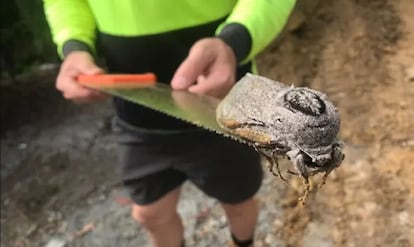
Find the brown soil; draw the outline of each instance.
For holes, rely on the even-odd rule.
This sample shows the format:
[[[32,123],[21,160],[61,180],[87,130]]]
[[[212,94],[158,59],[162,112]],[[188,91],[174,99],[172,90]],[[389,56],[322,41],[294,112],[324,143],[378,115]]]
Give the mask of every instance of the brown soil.
[[[414,107],[414,0],[325,0],[318,3],[313,12],[305,13],[308,17],[305,23],[286,33],[283,39],[273,44],[259,57],[258,66],[261,74],[288,84],[305,85],[326,93],[339,109],[342,121],[341,136],[346,145],[346,157],[342,166],[331,174],[325,186],[319,190],[316,186],[303,208],[296,200],[303,192],[303,188],[296,177],[289,178],[289,186],[276,179],[266,180],[260,197],[265,217],[259,223],[257,246],[321,247],[326,246],[414,246]],[[73,246],[143,246],[145,235],[141,232],[132,232],[127,210],[119,210],[119,204],[109,204],[105,198],[119,190],[118,178],[113,165],[116,161],[109,131],[110,110],[102,110],[102,105],[77,106],[63,101],[53,87],[50,77],[23,78],[28,84],[21,84],[26,90],[1,88],[2,150],[1,246],[43,246],[51,237],[61,232],[74,232],[93,219],[100,224],[93,233],[68,245]],[[221,211],[217,211],[216,223],[206,223],[191,231],[197,241],[217,233],[210,225],[220,225]],[[190,242],[188,246],[219,246],[219,242]],[[204,197],[190,198],[186,202],[205,205]],[[32,83],[40,79],[48,82],[34,87]],[[317,177],[312,181],[317,185],[321,177]],[[7,168],[15,162],[18,168]],[[115,230],[121,231],[123,235],[119,237]],[[99,211],[93,205],[103,206]]]
[[[342,166],[332,176],[325,187],[310,199],[305,209],[300,209],[295,206],[286,211],[283,222],[284,228],[279,234],[289,246],[312,246],[303,237],[309,229],[309,224],[315,221],[329,226],[330,236],[335,242],[335,246],[414,246],[414,240],[414,182],[414,110],[411,106],[414,96],[414,2],[406,0],[396,1],[326,1],[320,4],[315,13],[296,31],[290,34],[277,46],[270,47],[266,53],[261,56],[259,67],[263,74],[286,83],[306,85],[324,92],[338,107],[341,114],[342,126],[341,136],[346,144],[346,158]],[[298,192],[291,188],[285,197],[297,197]]]

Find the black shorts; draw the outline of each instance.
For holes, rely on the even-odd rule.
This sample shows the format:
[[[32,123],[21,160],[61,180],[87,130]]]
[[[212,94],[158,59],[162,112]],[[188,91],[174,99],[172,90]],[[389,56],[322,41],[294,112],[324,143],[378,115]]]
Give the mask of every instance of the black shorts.
[[[114,118],[114,130],[119,146],[119,156],[122,169],[123,182],[135,203],[142,205],[152,203],[170,191],[176,188],[188,179],[190,181],[206,194],[225,203],[238,203],[250,198],[257,192],[260,187],[263,175],[259,155],[253,148],[214,133],[197,128],[182,130],[151,130],[141,129],[128,124],[118,118]]]

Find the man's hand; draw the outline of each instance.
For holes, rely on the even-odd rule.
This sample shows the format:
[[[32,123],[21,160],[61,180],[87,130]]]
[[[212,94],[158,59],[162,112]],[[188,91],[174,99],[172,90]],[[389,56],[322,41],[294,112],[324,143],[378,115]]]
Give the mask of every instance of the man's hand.
[[[193,93],[206,94],[217,97],[222,98],[225,96],[235,83],[236,69],[237,62],[233,51],[225,42],[218,38],[207,38],[197,41],[191,48],[188,56],[178,68],[172,80],[171,85],[173,89],[181,90],[186,89]]]
[[[86,88],[78,84],[76,80],[76,76],[83,74],[89,75],[96,74],[100,74],[104,71],[94,63],[93,57],[89,53],[82,51],[74,51],[69,54],[65,59],[61,66],[60,71],[57,77],[56,86],[57,89],[62,92],[62,93],[65,98],[73,101],[79,103],[94,101],[106,98],[107,96],[97,91]]]

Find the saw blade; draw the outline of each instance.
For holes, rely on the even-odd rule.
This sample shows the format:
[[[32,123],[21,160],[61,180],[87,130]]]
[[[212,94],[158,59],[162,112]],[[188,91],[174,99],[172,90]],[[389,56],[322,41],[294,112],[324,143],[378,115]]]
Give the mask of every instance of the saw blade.
[[[99,88],[99,90],[112,95],[123,99],[152,109],[189,123],[227,137],[245,144],[249,144],[247,142],[240,138],[228,133],[217,124],[216,117],[216,108],[220,101],[219,99],[210,96],[195,94],[182,90],[174,90],[168,85],[160,83],[155,83],[157,84],[125,88],[119,87],[109,87]]]

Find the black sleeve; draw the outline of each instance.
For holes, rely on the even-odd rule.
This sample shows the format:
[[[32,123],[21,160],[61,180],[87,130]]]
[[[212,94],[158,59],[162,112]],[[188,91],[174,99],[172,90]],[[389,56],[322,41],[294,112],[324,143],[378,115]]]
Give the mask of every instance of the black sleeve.
[[[77,40],[68,40],[63,44],[62,53],[63,51],[63,56],[66,57],[70,52],[75,51],[84,51],[88,52],[93,55],[91,48],[85,43],[81,41]]]
[[[248,30],[243,25],[236,23],[231,23],[227,25],[222,29],[222,31],[216,36],[220,38],[233,49],[238,62],[240,62],[246,58],[250,52],[252,45],[252,39],[250,35]]]

